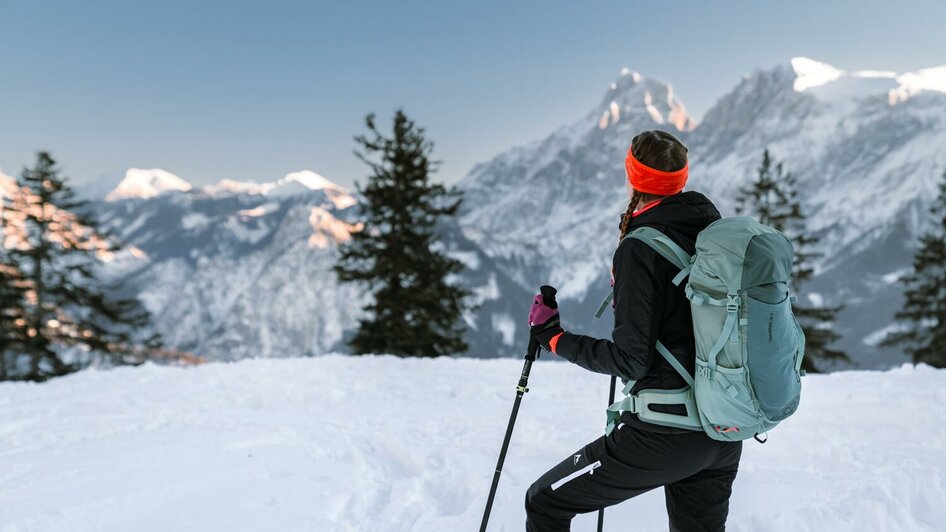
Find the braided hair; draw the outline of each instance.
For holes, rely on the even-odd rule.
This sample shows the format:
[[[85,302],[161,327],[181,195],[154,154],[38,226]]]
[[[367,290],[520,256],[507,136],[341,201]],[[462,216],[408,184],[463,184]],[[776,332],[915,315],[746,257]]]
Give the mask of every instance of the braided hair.
[[[687,149],[683,143],[673,135],[661,130],[651,130],[640,133],[632,139],[632,154],[643,164],[657,170],[669,172],[679,170],[687,164]],[[635,210],[641,206],[663,197],[634,190],[625,211],[621,216],[619,241],[624,239],[629,231],[630,221]]]

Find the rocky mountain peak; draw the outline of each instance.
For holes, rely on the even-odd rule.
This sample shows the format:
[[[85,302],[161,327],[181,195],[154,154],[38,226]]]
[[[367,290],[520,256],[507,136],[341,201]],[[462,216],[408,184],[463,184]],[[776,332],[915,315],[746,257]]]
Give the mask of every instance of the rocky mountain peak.
[[[620,122],[621,117],[652,120],[655,124],[681,131],[689,131],[696,126],[695,120],[690,117],[681,101],[676,97],[672,85],[656,78],[645,77],[638,72],[625,67],[621,70],[617,79],[611,83],[595,113],[598,117],[598,129],[605,129]]]

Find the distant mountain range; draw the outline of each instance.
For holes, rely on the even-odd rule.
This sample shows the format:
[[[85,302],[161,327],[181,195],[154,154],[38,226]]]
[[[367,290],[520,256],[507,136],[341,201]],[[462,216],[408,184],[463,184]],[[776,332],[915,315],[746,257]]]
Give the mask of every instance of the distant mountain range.
[[[112,192],[92,205],[103,227],[129,246],[106,265],[106,274],[138,296],[153,315],[155,326],[169,346],[216,360],[233,360],[250,357],[308,356],[346,349],[345,341],[353,329],[368,297],[361,287],[337,282],[333,269],[339,244],[346,241],[357,224],[358,197],[311,170],[295,172],[273,182],[256,183],[227,180],[197,188],[176,175],[157,169],[131,169]],[[508,352],[513,344],[513,315],[501,295],[516,294],[507,301],[525,301],[528,295],[505,275],[452,224],[443,227],[446,250],[469,266],[459,281],[473,288],[480,311],[464,317],[469,328],[479,332],[469,337],[473,352],[486,353],[500,345]],[[1,191],[7,190],[13,178],[0,176]]]
[[[474,168],[458,185],[465,195],[463,215],[441,228],[446,250],[469,266],[458,281],[473,289],[480,310],[465,317],[472,356],[520,355],[525,334],[524,317],[530,295],[545,282],[559,286],[564,324],[572,330],[608,335],[611,319],[592,320],[593,308],[608,289],[607,275],[617,236],[617,224],[627,202],[623,161],[630,139],[641,130],[659,128],[675,132],[690,147],[690,188],[708,194],[725,214],[733,214],[735,192],[753,178],[765,147],[797,177],[812,229],[823,239],[825,256],[802,296],[816,304],[846,304],[836,328],[845,337],[841,344],[861,367],[887,367],[904,361],[903,355],[875,347],[890,326],[903,294],[897,279],[908,269],[918,234],[928,226],[927,210],[946,161],[946,66],[907,73],[840,70],[804,57],[748,74],[696,124],[669,84],[624,68],[591,112],[542,139],[510,150]],[[318,174],[304,170],[267,183],[225,181],[201,188],[163,170],[132,169],[112,192],[94,206],[102,222],[132,247],[108,266],[109,275],[124,280],[154,314],[156,326],[170,345],[216,359],[313,355],[344,349],[368,295],[354,285],[338,283],[332,271],[338,244],[347,240],[358,219],[359,197]]]
[[[807,58],[796,58],[785,64],[749,73],[708,111],[702,122],[694,126],[670,85],[625,69],[596,106],[582,118],[527,146],[514,148],[477,167],[460,183],[469,207],[461,221],[465,233],[526,288],[549,281],[563,289],[563,320],[605,335],[609,324],[595,324],[586,317],[607,288],[607,274],[617,235],[617,224],[627,202],[623,160],[631,138],[640,130],[660,128],[674,132],[690,147],[690,189],[702,191],[717,203],[724,215],[733,215],[736,191],[753,178],[765,147],[798,178],[800,193],[812,230],[822,237],[824,255],[815,278],[800,294],[815,303],[847,305],[836,327],[845,337],[840,344],[864,367],[888,366],[903,361],[899,353],[875,348],[901,301],[900,275],[909,267],[917,237],[928,224],[927,210],[935,193],[935,183],[946,167],[946,66],[904,74],[870,71],[847,72]]]

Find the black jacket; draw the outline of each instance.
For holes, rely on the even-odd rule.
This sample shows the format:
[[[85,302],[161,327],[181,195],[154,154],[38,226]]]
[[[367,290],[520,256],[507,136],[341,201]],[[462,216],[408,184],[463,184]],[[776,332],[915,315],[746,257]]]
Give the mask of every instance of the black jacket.
[[[655,349],[658,338],[692,375],[695,364],[695,347],[689,303],[684,294],[684,283],[674,287],[672,280],[679,270],[642,241],[625,238],[618,247],[613,258],[614,294],[614,327],[611,340],[566,333],[559,338],[556,351],[558,355],[591,371],[617,376],[624,381],[637,380],[633,393],[645,389],[676,389],[687,384]],[[665,198],[657,205],[632,218],[630,230],[647,225],[660,230],[690,254],[694,253],[697,234],[721,216],[714,205],[699,192],[685,192]],[[665,430],[661,427],[660,432],[674,432],[678,430]]]

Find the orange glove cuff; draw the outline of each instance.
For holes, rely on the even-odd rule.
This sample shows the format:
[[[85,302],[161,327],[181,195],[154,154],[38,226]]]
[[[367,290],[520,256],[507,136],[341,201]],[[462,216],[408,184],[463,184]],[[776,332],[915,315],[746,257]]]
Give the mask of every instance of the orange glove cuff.
[[[565,332],[561,332],[551,338],[549,342],[549,346],[552,352],[556,354],[557,354],[557,344],[560,338],[564,333]]]

